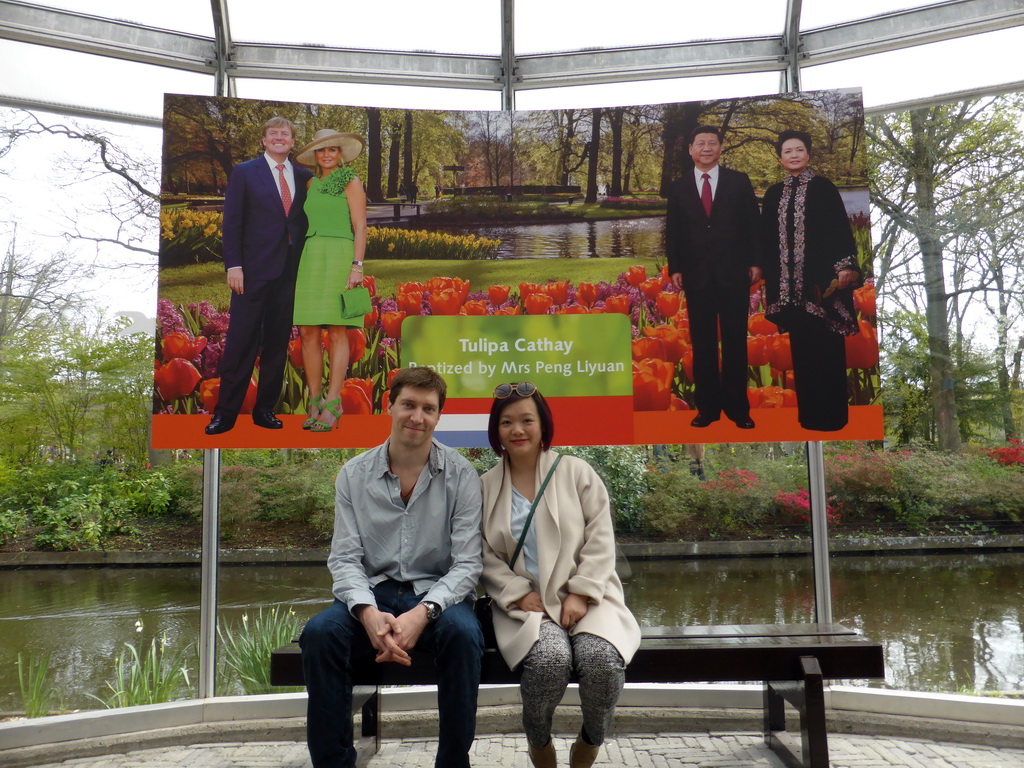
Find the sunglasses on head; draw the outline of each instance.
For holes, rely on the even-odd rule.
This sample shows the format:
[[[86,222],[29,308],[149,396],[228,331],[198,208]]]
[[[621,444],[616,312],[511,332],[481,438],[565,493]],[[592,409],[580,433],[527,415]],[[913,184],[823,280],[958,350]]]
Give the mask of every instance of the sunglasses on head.
[[[493,396],[497,399],[505,399],[511,396],[514,392],[521,397],[529,397],[537,392],[537,386],[530,382],[513,382],[500,384],[496,386],[493,392]]]

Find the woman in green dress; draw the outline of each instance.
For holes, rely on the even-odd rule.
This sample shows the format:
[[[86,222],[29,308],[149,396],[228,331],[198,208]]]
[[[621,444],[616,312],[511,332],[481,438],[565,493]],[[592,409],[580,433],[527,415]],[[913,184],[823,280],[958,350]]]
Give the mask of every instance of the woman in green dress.
[[[313,141],[297,152],[297,162],[314,168],[314,177],[309,181],[304,209],[310,223],[298,270],[293,322],[299,328],[303,364],[309,395],[309,415],[302,428],[317,432],[328,432],[337,426],[342,411],[340,395],[349,364],[348,327],[362,327],[364,317],[343,317],[340,293],[362,284],[366,239],[366,197],[361,182],[347,165],[361,153],[364,141],[356,135],[324,129],[316,133]],[[323,355],[321,330],[326,327],[329,370],[327,392],[323,392]]]

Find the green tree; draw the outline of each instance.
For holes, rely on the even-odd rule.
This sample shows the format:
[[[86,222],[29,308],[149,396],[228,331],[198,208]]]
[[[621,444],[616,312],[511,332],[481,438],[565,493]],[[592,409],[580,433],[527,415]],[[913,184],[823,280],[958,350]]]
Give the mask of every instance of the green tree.
[[[965,280],[966,274],[952,254],[958,240],[976,238],[986,219],[981,201],[999,198],[985,189],[998,188],[997,181],[1008,174],[1020,176],[1013,160],[1021,155],[1021,140],[1007,113],[1011,103],[1005,98],[966,101],[881,116],[868,121],[868,135],[873,141],[871,152],[874,169],[872,193],[888,235],[902,241],[895,247],[883,241],[880,280],[887,297],[903,294],[898,300],[904,309],[922,308],[926,319],[931,403],[935,418],[937,443],[942,449],[957,450],[963,444],[955,388],[966,383],[956,381],[954,353],[963,336],[956,337],[956,305],[969,294],[987,291],[987,284]],[[981,182],[974,169],[985,167],[994,172]]]

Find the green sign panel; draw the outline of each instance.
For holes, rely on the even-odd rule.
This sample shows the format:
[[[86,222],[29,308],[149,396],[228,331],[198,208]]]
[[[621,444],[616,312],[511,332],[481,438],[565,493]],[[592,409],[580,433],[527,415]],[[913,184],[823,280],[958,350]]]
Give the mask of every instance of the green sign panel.
[[[446,378],[449,397],[475,398],[490,397],[495,384],[512,381],[532,381],[546,396],[565,397],[608,396],[628,396],[632,394],[631,339],[629,318],[621,314],[591,315],[483,316],[415,316],[406,318],[402,325],[401,362],[402,366],[430,366]]]

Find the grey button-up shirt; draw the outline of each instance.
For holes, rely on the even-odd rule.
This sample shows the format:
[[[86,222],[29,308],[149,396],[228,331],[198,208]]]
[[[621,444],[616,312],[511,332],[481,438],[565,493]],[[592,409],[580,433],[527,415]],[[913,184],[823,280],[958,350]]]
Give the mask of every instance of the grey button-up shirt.
[[[333,578],[333,594],[351,610],[361,604],[377,605],[371,587],[386,579],[412,583],[415,591],[444,609],[462,601],[474,590],[482,570],[481,518],[482,506],[480,479],[471,464],[454,450],[433,440],[428,462],[422,470],[407,504],[403,503],[399,478],[390,471],[387,442],[345,463],[336,481],[335,525],[328,565]]]

